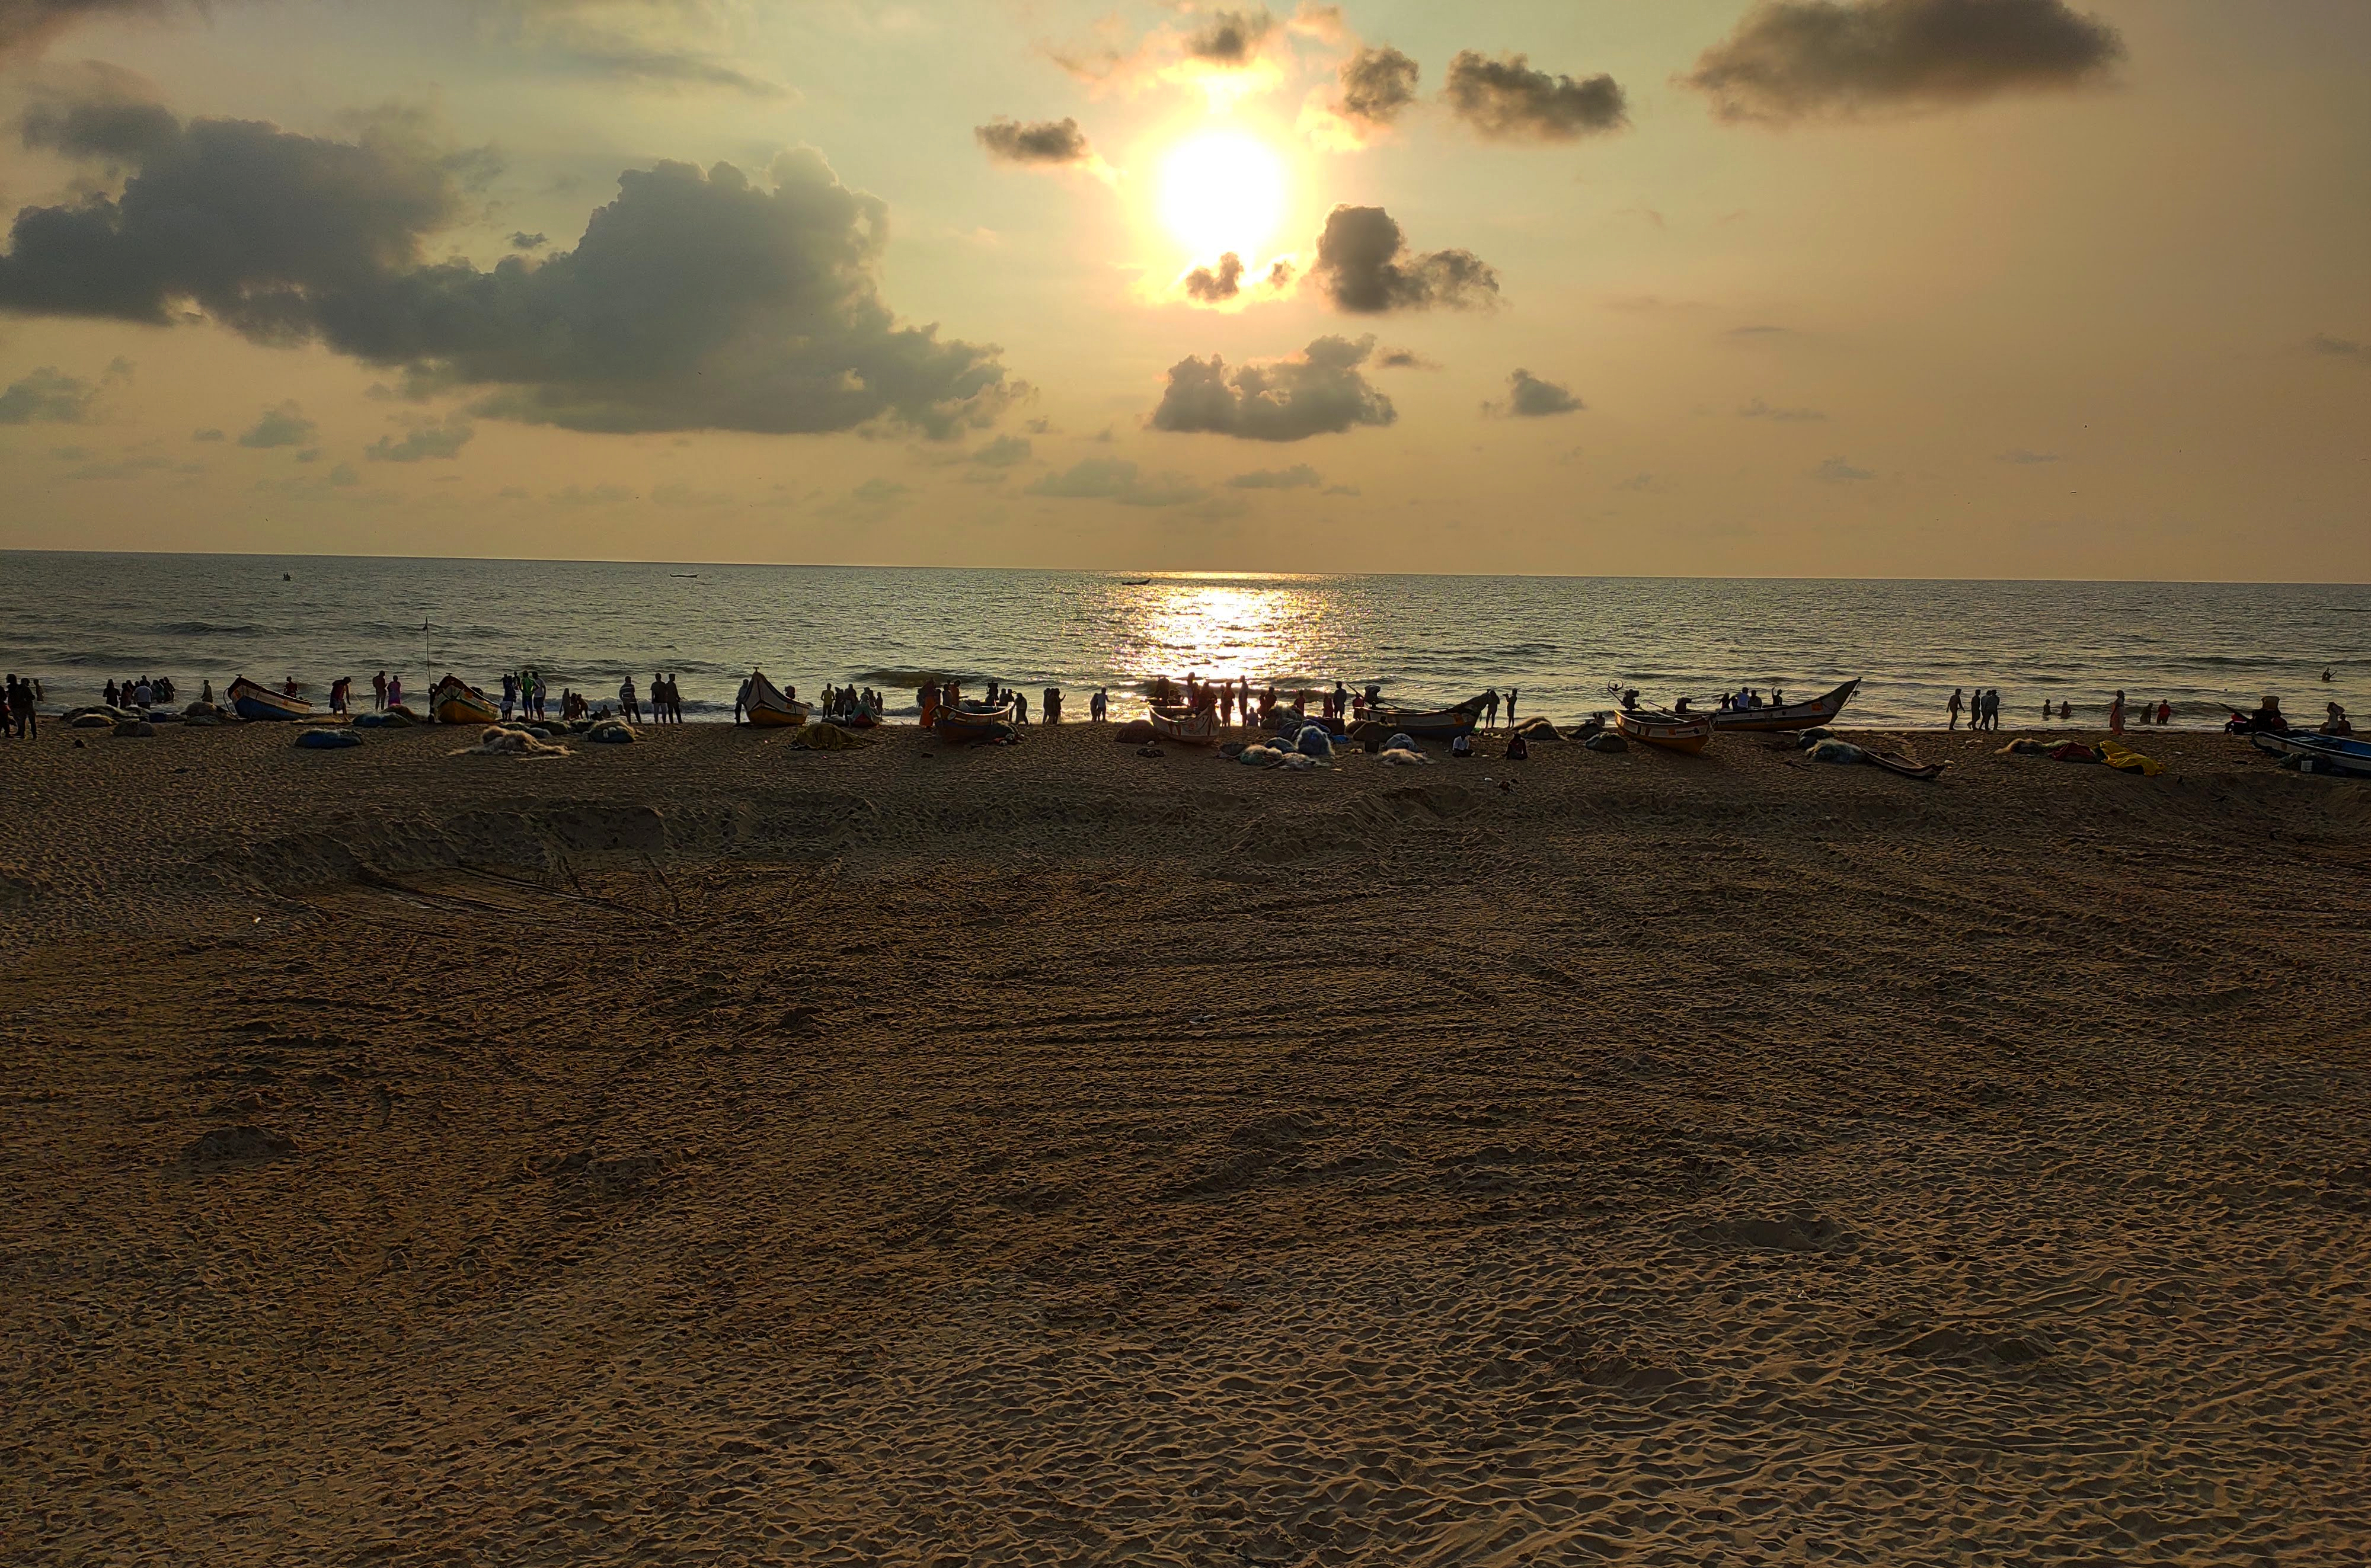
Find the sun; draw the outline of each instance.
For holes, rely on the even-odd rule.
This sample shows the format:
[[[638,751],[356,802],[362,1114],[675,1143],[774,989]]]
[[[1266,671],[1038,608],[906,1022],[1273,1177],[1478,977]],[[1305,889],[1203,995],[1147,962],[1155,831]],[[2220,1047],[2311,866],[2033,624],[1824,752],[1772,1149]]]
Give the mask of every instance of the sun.
[[[1196,259],[1212,259],[1230,250],[1250,260],[1273,237],[1284,219],[1287,199],[1286,173],[1281,159],[1256,137],[1238,131],[1218,130],[1199,133],[1175,146],[1162,162],[1159,201],[1162,221]]]

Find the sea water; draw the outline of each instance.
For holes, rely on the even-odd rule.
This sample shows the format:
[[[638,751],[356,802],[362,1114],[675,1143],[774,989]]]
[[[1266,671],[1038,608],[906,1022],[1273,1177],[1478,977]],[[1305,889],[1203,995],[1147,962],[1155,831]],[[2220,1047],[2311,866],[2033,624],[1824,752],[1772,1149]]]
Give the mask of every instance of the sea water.
[[[41,679],[52,709],[97,699],[107,680],[169,675],[185,698],[240,675],[322,696],[334,677],[397,674],[413,695],[447,671],[492,690],[503,671],[531,667],[600,703],[630,674],[643,692],[656,672],[678,675],[688,717],[729,718],[737,682],[753,667],[812,698],[825,683],[880,687],[894,717],[914,714],[916,686],[934,674],[1065,691],[1074,718],[1097,686],[1127,714],[1154,677],[1244,678],[1286,689],[1379,685],[1392,702],[1425,706],[1517,687],[1522,716],[1570,717],[1608,708],[1629,686],[1659,705],[1686,695],[1701,706],[1741,686],[1800,698],[1861,676],[1846,724],[1940,727],[1954,688],[1999,687],[2005,726],[2033,727],[2044,703],[2072,702],[2076,722],[2097,726],[2120,688],[2134,705],[2171,701],[2180,724],[2211,726],[2273,692],[2293,719],[2318,721],[2328,699],[2371,719],[2371,585],[2338,585],[1131,573],[982,569],[859,568],[0,551],[0,666]]]

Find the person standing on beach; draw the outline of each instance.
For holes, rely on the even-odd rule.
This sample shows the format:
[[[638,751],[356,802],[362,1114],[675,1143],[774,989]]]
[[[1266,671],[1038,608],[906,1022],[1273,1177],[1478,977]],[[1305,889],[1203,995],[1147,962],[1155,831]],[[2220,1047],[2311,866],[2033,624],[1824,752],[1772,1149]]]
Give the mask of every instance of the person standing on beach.
[[[2121,736],[2125,732],[2125,693],[2118,689],[2109,708],[2109,727],[2111,734]]]
[[[1963,709],[1963,690],[1956,687],[1949,701],[1948,708],[1949,719],[1949,729],[1956,732]]]
[[[1099,686],[1091,697],[1090,703],[1091,721],[1100,723],[1106,721],[1108,714],[1108,696],[1106,688]]]
[[[375,699],[375,708],[379,710],[384,710],[387,705],[387,677],[385,671],[381,669],[373,678],[372,683]]]
[[[507,722],[511,720],[518,690],[518,685],[516,675],[510,672],[503,672],[501,686],[501,716],[503,721]]]
[[[1510,687],[1506,697],[1506,715],[1508,722],[1510,728],[1515,724],[1517,705],[1521,688]]]

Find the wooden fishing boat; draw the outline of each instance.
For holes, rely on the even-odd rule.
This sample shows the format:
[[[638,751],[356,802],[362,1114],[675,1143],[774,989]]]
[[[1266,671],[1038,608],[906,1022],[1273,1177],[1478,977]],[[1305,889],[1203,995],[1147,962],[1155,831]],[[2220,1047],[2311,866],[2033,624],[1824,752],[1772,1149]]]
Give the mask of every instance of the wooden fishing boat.
[[[1360,705],[1354,708],[1355,721],[1378,723],[1415,739],[1450,741],[1463,734],[1470,734],[1477,725],[1486,699],[1476,697],[1452,708],[1435,710],[1420,710]]]
[[[941,707],[934,723],[935,732],[943,739],[954,742],[977,742],[992,738],[1016,721],[1017,710],[1014,704],[1009,700],[995,709],[969,703],[957,707]]]
[[[1641,708],[1617,709],[1616,721],[1619,732],[1630,741],[1689,754],[1702,753],[1713,735],[1713,725],[1710,714],[1682,715]]]
[[[1769,732],[1796,731],[1832,723],[1861,684],[1856,677],[1815,698],[1781,705],[1745,709],[1718,709],[1708,714],[1715,732]]]
[[[792,699],[760,673],[753,671],[750,680],[750,693],[744,706],[744,716],[752,726],[802,728],[808,721],[812,706]]]
[[[240,717],[247,720],[292,721],[310,719],[317,714],[313,705],[305,699],[273,691],[242,676],[232,681],[226,694],[231,705]]]
[[[1219,741],[1220,729],[1219,716],[1215,709],[1153,707],[1149,711],[1149,721],[1158,736],[1181,744],[1195,745],[1213,745]]]
[[[2371,742],[2296,730],[2284,734],[2259,731],[2250,735],[2251,744],[2275,757],[2296,759],[2301,770],[2308,767],[2316,773],[2326,772],[2358,778],[2371,778]]]
[[[428,700],[431,714],[436,721],[444,723],[484,725],[498,722],[501,718],[499,704],[484,693],[449,673],[430,690]]]

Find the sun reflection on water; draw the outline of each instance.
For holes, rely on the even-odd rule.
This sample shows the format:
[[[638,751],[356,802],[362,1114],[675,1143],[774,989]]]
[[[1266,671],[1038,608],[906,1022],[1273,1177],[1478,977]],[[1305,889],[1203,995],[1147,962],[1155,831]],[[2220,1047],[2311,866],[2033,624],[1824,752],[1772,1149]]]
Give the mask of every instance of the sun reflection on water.
[[[1297,580],[1197,574],[1167,577],[1128,591],[1131,597],[1116,605],[1115,650],[1117,666],[1132,680],[1145,683],[1163,674],[1178,679],[1190,673],[1209,680],[1244,678],[1255,685],[1317,682],[1328,636],[1329,606]]]

